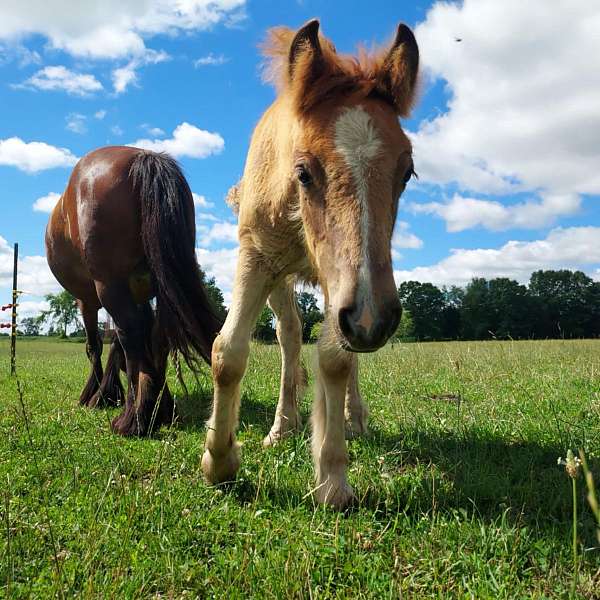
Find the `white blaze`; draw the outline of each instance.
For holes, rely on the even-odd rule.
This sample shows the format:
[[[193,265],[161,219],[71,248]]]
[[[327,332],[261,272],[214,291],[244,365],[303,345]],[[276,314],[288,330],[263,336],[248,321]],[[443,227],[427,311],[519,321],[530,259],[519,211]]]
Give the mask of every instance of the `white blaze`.
[[[370,283],[369,256],[369,219],[368,190],[368,172],[371,163],[380,150],[382,143],[373,124],[371,117],[363,107],[346,108],[338,118],[335,124],[335,143],[336,149],[343,157],[352,174],[360,211],[361,255],[361,262],[359,274],[359,287],[358,294],[364,294],[368,295],[371,289]],[[369,310],[368,302],[364,302],[364,310]]]

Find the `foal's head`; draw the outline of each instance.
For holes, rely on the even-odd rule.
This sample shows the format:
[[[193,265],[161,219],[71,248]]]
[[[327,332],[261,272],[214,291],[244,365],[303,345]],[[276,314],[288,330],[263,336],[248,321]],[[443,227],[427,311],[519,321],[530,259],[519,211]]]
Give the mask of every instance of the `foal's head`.
[[[289,103],[291,122],[279,124],[287,128],[291,137],[288,170],[299,206],[308,251],[314,265],[343,347],[353,351],[372,351],[382,346],[396,329],[402,313],[393,276],[391,244],[399,197],[414,172],[410,142],[401,129],[398,116],[407,116],[414,100],[419,58],[415,38],[408,27],[400,24],[392,47],[372,56],[364,52],[357,58],[339,56],[330,42],[319,35],[319,22],[312,20],[296,32],[286,29],[273,29],[267,52],[273,57],[272,65],[280,90],[280,102]]]

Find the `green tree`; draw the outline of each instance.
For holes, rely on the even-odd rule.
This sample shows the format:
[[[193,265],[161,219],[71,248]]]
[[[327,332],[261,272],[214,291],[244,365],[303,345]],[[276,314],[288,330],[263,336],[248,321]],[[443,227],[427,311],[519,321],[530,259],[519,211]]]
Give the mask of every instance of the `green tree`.
[[[22,320],[20,324],[23,328],[23,332],[25,336],[38,336],[40,333],[41,321],[39,317],[27,317]]]
[[[269,307],[265,306],[259,316],[253,334],[254,339],[268,343],[272,343],[276,338],[276,332],[273,325],[274,315]]]
[[[312,331],[315,324],[324,321],[324,314],[319,310],[316,297],[311,293],[302,290],[297,296],[297,300],[301,315],[302,321],[302,338],[304,343],[307,343],[312,340]]]
[[[202,283],[210,300],[214,307],[216,315],[223,319],[226,317],[227,311],[224,302],[224,297],[219,287],[217,286],[215,278],[213,277],[207,279],[205,272],[200,268],[201,279]]]
[[[536,304],[526,287],[513,280],[506,278],[496,278],[489,281],[488,286],[488,306],[490,313],[488,317],[489,330],[498,338],[530,338],[535,336],[537,315],[534,308]]]
[[[538,299],[541,313],[540,336],[545,337],[581,337],[593,335],[598,331],[598,317],[599,313],[598,302],[600,295],[597,284],[581,271],[557,270],[541,270],[533,273],[530,280],[529,289],[532,295]]]
[[[461,311],[462,337],[466,339],[472,339],[479,340],[489,338],[492,326],[489,287],[488,281],[484,278],[474,278],[466,287],[462,302]]]
[[[323,322],[321,321],[313,324],[310,335],[310,340],[308,341],[315,343],[317,342],[321,334],[323,326]]]
[[[57,294],[51,294],[44,296],[49,305],[49,310],[41,312],[41,322],[49,321],[52,329],[55,324],[59,329],[61,337],[67,337],[67,331],[70,325],[79,323],[78,316],[78,310],[75,297],[65,290]]]
[[[419,340],[435,340],[442,338],[443,311],[445,307],[444,296],[439,288],[430,283],[422,283],[415,281],[402,282],[398,290],[399,296],[403,309],[409,311],[413,324],[414,337]]]
[[[399,325],[395,333],[394,338],[399,340],[406,341],[414,340],[415,336],[414,331],[414,325],[412,317],[410,311],[407,309],[402,310],[402,314]]]

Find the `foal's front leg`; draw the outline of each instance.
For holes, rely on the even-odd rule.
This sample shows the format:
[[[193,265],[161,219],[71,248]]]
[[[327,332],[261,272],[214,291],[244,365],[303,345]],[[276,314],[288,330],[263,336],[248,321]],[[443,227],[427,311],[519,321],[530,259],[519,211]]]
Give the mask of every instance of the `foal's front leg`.
[[[212,370],[214,386],[214,400],[212,414],[207,424],[208,428],[202,462],[202,470],[209,483],[215,484],[233,479],[240,465],[240,454],[239,445],[235,439],[235,431],[237,427],[240,398],[240,382],[245,372],[249,353],[250,335],[270,290],[271,278],[257,267],[255,262],[242,249],[237,265],[232,304],[223,327],[213,344],[212,355]]]
[[[328,319],[324,325],[324,331],[318,346],[318,374],[312,418],[313,435],[312,440],[312,448],[316,474],[316,483],[315,496],[320,503],[327,504],[339,509],[344,508],[353,498],[353,491],[346,478],[348,459],[345,438],[345,421],[344,416],[345,394],[352,365],[352,355],[341,349]]]

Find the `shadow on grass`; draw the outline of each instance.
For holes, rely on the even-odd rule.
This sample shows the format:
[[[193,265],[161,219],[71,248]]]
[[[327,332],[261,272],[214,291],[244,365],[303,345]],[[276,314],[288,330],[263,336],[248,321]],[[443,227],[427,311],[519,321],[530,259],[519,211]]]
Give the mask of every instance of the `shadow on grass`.
[[[189,431],[203,431],[206,427],[206,422],[210,415],[212,405],[213,393],[212,387],[200,387],[177,399],[178,428]],[[241,401],[239,417],[239,430],[251,426],[262,435],[266,435],[270,430],[274,417],[277,398],[273,398],[272,405],[267,405],[262,401],[258,401],[252,393],[243,392]],[[307,422],[308,415],[302,415],[303,422]]]

